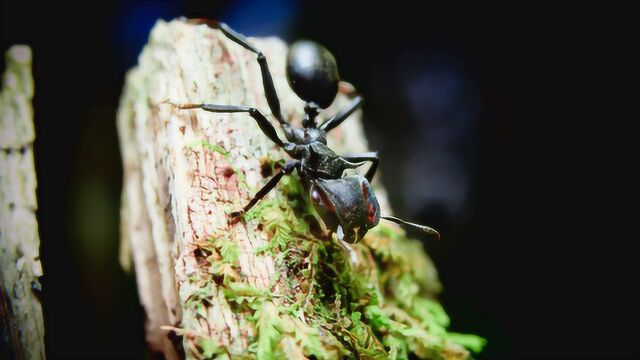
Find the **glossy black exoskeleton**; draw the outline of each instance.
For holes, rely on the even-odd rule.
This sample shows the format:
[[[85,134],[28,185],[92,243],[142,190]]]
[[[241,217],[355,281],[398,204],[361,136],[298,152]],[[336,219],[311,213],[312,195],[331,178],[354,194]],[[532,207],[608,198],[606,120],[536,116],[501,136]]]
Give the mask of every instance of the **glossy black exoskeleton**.
[[[198,109],[218,113],[246,112],[253,118],[266,136],[293,158],[261,188],[243,209],[229,214],[233,218],[241,216],[274,188],[283,176],[297,170],[314,207],[329,230],[337,235],[338,242],[350,253],[353,261],[356,257],[348,243],[354,243],[363,238],[368,230],[376,226],[381,218],[398,223],[418,228],[439,238],[438,232],[429,227],[407,222],[396,217],[380,215],[380,208],[370,183],[376,171],[379,159],[376,152],[345,156],[340,156],[327,146],[326,134],[339,125],[361,106],[363,99],[357,95],[347,107],[334,116],[318,125],[315,120],[320,110],[329,107],[338,93],[339,76],[335,58],[326,48],[312,41],[298,41],[291,46],[287,58],[287,79],[292,89],[306,104],[301,128],[291,126],[282,116],[278,96],[264,55],[241,35],[223,23],[211,20],[194,19],[185,21],[197,24],[206,24],[223,32],[228,38],[257,55],[257,60],[261,70],[264,89],[267,101],[273,115],[281,125],[287,141],[281,140],[272,124],[259,110],[254,107],[210,104],[182,104],[177,106],[182,109]],[[346,170],[361,167],[366,162],[370,162],[371,166],[365,175],[342,176]]]

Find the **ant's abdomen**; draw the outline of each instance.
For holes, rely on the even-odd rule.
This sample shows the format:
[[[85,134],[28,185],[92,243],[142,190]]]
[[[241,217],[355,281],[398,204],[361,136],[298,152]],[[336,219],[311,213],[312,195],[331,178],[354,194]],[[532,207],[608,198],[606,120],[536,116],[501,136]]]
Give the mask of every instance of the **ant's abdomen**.
[[[338,92],[339,75],[335,58],[326,48],[314,42],[305,40],[296,42],[290,47],[287,59],[287,78],[290,85],[294,92],[303,100],[310,103],[314,103],[321,108],[326,108],[332,103]]]

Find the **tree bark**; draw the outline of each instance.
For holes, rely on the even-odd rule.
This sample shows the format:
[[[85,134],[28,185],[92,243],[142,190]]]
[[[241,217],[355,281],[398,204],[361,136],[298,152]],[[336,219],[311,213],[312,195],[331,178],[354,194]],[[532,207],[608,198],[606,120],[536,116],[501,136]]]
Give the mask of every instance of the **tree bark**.
[[[3,88],[0,97],[0,333],[0,359],[44,359],[44,329],[41,303],[36,294],[40,290],[39,277],[43,275],[39,255],[39,242],[36,214],[37,205],[35,192],[36,182],[33,154],[33,144],[35,137],[32,105],[33,91],[33,81],[31,73],[31,49],[26,46],[13,46],[6,52],[6,68],[3,78]]]
[[[167,358],[301,358],[380,357],[405,358],[411,353],[424,357],[464,358],[469,354],[459,342],[471,347],[483,341],[477,337],[448,333],[445,329],[448,319],[434,298],[440,287],[434,267],[418,241],[409,239],[396,225],[380,224],[356,247],[360,265],[351,265],[340,247],[328,237],[308,204],[296,174],[289,176],[238,223],[229,225],[227,214],[244,206],[288,156],[263,135],[254,120],[245,114],[214,114],[199,110],[181,110],[169,103],[207,103],[254,106],[270,116],[255,55],[205,25],[192,25],[179,21],[157,22],[139,59],[139,65],[128,73],[117,119],[125,170],[122,203],[122,241],[121,262],[126,269],[132,257],[141,300],[147,315],[147,340],[153,350],[163,352]],[[286,45],[276,38],[250,39],[267,57],[286,119],[297,125],[302,118],[304,104],[289,88],[284,74]],[[329,137],[329,145],[339,153],[355,153],[368,151],[358,111]],[[355,89],[343,82],[334,104],[319,116],[327,118],[347,104]],[[384,213],[390,213],[385,192],[379,182],[373,183]]]

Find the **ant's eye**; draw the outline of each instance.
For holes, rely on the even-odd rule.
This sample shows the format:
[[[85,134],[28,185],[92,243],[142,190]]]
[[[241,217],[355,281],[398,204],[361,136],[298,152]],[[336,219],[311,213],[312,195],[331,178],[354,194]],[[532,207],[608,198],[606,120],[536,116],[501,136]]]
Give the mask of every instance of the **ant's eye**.
[[[369,223],[374,224],[376,212],[374,206],[370,203],[368,203],[368,219]]]

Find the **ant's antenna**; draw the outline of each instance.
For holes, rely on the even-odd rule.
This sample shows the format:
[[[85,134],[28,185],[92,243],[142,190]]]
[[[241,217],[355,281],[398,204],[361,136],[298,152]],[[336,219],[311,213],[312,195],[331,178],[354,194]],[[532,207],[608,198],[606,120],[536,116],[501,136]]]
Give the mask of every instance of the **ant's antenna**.
[[[430,227],[409,222],[393,216],[381,216],[382,219],[396,223],[402,225],[410,226],[415,228],[435,237],[436,237],[437,240],[440,240],[440,234],[434,229]]]

